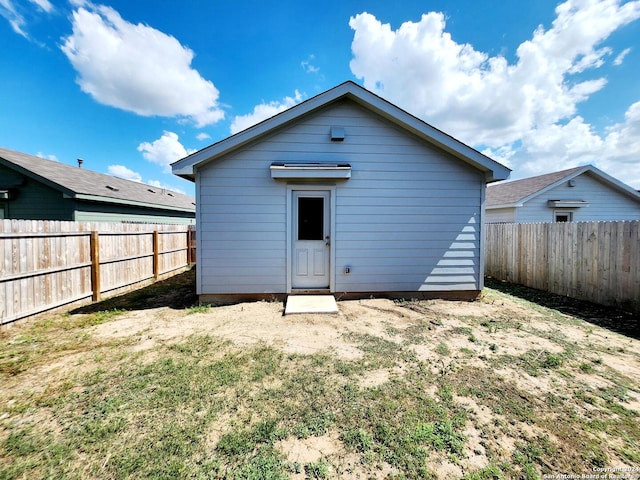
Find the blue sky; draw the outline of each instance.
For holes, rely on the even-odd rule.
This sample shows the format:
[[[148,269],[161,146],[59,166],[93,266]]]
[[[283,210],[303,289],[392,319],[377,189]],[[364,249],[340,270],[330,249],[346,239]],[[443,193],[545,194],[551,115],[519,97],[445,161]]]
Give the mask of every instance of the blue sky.
[[[0,146],[72,164],[82,157],[86,168],[193,194],[193,184],[170,174],[170,163],[347,80],[353,80],[513,169],[513,179],[590,163],[640,190],[640,1],[589,0],[507,2],[496,0],[401,1],[355,0],[309,2],[293,1],[118,0],[98,2],[81,0],[0,0]]]

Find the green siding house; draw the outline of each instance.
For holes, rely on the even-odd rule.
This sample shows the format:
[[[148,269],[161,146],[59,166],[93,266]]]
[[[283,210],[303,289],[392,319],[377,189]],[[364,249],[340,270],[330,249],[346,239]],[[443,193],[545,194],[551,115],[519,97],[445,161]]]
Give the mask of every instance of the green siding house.
[[[0,219],[58,220],[67,221],[166,223],[175,224],[191,224],[195,222],[195,199],[187,195],[57,162],[6,149],[0,147]]]

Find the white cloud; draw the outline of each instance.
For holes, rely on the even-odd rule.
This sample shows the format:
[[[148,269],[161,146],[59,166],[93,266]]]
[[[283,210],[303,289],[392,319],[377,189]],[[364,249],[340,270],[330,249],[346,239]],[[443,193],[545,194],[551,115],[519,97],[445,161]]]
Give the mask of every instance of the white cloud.
[[[16,3],[14,0],[0,0],[0,15],[8,21],[14,32],[29,40],[32,40],[29,35],[25,30],[27,23],[25,16],[25,12],[28,12],[28,6],[21,2]],[[29,0],[41,10],[46,13],[50,13],[55,9],[49,0]]]
[[[565,124],[551,124],[531,131],[524,135],[517,151],[510,150],[507,145],[502,149],[489,149],[483,152],[498,161],[507,160],[506,164],[513,167],[513,159],[517,161],[518,170],[513,178],[540,174],[581,165],[592,164],[635,188],[640,188],[640,165],[637,146],[640,141],[640,102],[635,102],[627,111],[623,122],[609,126],[603,134],[599,134],[580,116],[575,116]]]
[[[47,13],[50,13],[55,9],[49,0],[31,0],[31,2],[38,6],[41,10]]]
[[[315,58],[316,57],[312,54],[305,60],[301,62],[301,66],[306,73],[319,73],[320,69],[311,63]]]
[[[181,189],[157,180],[151,180],[146,183],[149,185],[158,188],[168,190],[179,193],[183,194],[187,194],[186,193],[185,191]]]
[[[59,160],[56,155],[50,154],[45,154],[41,152],[37,152],[36,156],[41,158],[50,160],[55,161],[59,161]]]
[[[584,55],[573,65],[567,71],[567,73],[573,74],[582,72],[588,69],[593,68],[597,68],[601,67],[604,63],[604,57],[611,54],[612,50],[606,47],[599,50],[595,50]]]
[[[146,184],[161,189],[163,189],[185,194],[184,190],[180,189],[158,180],[151,180],[144,182],[142,181],[142,177],[139,173],[134,171],[123,165],[110,165],[108,168],[108,173],[114,176],[120,178]]]
[[[617,55],[613,62],[613,65],[620,66],[623,62],[625,57],[631,52],[631,48],[626,48],[621,52]]]
[[[434,11],[423,15],[419,22],[404,22],[396,31],[367,12],[352,17],[349,23],[353,31],[351,70],[356,77],[363,80],[365,87],[469,144],[482,148],[516,168],[523,166],[530,170],[546,165],[552,170],[566,165],[558,161],[573,162],[583,158],[595,162],[600,158],[589,154],[590,148],[615,156],[616,152],[607,147],[612,141],[597,135],[586,121],[577,115],[578,105],[607,86],[604,75],[594,77],[593,72],[602,66],[606,57],[612,54],[611,48],[601,44],[617,29],[640,18],[640,1],[632,1],[622,4],[617,0],[569,0],[556,7],[556,17],[549,29],[539,26],[528,40],[521,43],[516,50],[517,61],[511,63],[501,55],[493,56],[475,49],[473,45],[457,43],[446,30],[445,16]],[[580,74],[590,70],[590,78],[586,81]]]
[[[78,73],[77,81],[83,91],[89,94],[98,102],[145,116],[187,117],[198,126],[209,125],[222,119],[225,115],[218,102],[219,92],[212,82],[203,78],[191,65],[194,53],[175,38],[146,25],[126,22],[113,8],[84,2],[73,13],[73,33],[65,39],[61,48]]]
[[[23,29],[25,25],[24,17],[20,14],[11,0],[0,0],[0,15],[4,17],[8,21],[15,33],[16,33],[28,39],[28,37],[26,33]]]
[[[301,102],[303,97],[301,93],[296,89],[294,97],[286,97],[280,101],[274,101],[267,103],[262,103],[254,107],[253,112],[249,114],[236,116],[233,121],[230,128],[231,133],[234,134],[239,132],[292,107]]]
[[[160,165],[165,173],[171,173],[171,169],[170,165],[174,162],[196,151],[197,150],[186,149],[180,142],[177,134],[166,130],[161,137],[150,143],[146,142],[141,143],[137,148],[142,154],[147,161]]]
[[[142,182],[142,176],[138,173],[130,169],[123,165],[109,165],[108,170],[109,174],[117,177],[138,182]]]
[[[196,136],[196,139],[201,141],[206,140],[211,138],[211,136],[209,134],[202,132]]]
[[[640,101],[631,105],[626,112],[624,122],[616,124],[608,128],[604,139],[603,152],[599,165],[614,176],[640,190],[640,157],[638,147],[640,143]]]

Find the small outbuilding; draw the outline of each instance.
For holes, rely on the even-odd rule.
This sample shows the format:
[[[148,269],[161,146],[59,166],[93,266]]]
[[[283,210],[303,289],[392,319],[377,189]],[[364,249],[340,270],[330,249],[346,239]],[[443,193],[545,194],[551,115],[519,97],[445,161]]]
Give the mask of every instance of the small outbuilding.
[[[202,302],[226,302],[250,298],[272,298],[298,293],[332,293],[345,297],[376,295],[409,298],[449,297],[473,299],[483,287],[483,227],[486,183],[506,179],[511,170],[358,85],[349,81],[172,164],[173,173],[196,182],[197,266],[197,292]]]
[[[487,187],[486,218],[487,223],[530,223],[596,221],[627,221],[640,220],[640,193],[624,183],[591,165],[586,165],[569,169],[507,182],[496,183]]]

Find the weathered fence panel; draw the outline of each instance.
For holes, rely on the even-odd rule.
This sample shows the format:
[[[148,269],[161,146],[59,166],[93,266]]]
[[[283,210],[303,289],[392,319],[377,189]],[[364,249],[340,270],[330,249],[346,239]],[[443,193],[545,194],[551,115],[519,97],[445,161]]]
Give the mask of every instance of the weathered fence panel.
[[[486,224],[485,274],[494,278],[570,297],[640,312],[640,221],[622,222],[540,223],[536,224]]]
[[[103,294],[112,295],[133,289],[142,282],[167,276],[190,263],[189,239],[191,235],[187,226],[179,225],[127,224],[102,223],[12,220],[0,220],[0,324],[5,323],[63,305],[84,300],[99,300]]]

